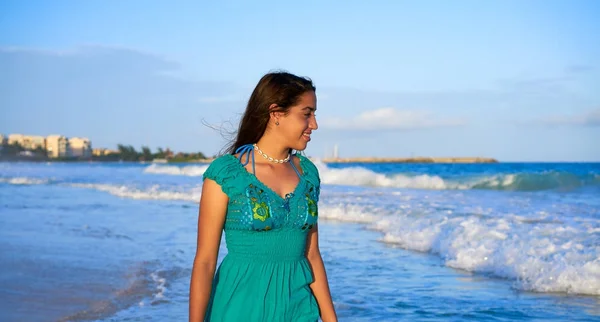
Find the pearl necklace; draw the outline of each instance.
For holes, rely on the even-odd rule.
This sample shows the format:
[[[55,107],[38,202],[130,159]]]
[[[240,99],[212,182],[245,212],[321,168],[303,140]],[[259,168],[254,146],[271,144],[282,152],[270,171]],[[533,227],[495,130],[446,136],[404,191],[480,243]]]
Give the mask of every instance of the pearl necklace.
[[[271,162],[280,163],[285,163],[289,161],[290,159],[290,155],[289,155],[284,159],[275,159],[267,155],[267,154],[260,150],[260,148],[255,144],[253,144],[253,146],[258,153],[266,159]]]

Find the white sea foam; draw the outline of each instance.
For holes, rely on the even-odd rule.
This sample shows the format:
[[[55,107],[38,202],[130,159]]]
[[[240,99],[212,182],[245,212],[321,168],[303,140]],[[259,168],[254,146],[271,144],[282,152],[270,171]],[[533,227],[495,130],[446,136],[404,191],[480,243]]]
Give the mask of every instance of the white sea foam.
[[[315,162],[318,167],[322,183],[336,185],[403,188],[437,190],[456,190],[477,189],[500,190],[525,190],[529,191],[568,188],[574,188],[586,185],[594,185],[599,183],[592,174],[585,177],[578,177],[574,174],[557,172],[533,173],[515,173],[458,177],[452,178],[443,178],[437,175],[427,174],[412,174],[404,173],[386,174],[378,173],[363,167],[332,168],[319,161]]]
[[[152,164],[144,169],[144,173],[156,174],[171,175],[194,176],[202,176],[208,167],[208,165],[196,166],[198,165],[191,165],[182,167],[176,166],[172,166]]]
[[[88,189],[92,189],[109,193],[116,196],[125,198],[136,199],[163,200],[170,200],[189,201],[198,202],[201,194],[201,186],[187,190],[181,191],[176,191],[163,188],[159,184],[144,188],[138,188],[126,185],[110,184],[76,183],[57,183],[60,185]],[[24,177],[15,177],[13,178],[0,178],[0,182],[16,185],[41,185],[51,183],[51,179],[40,179]]]
[[[534,220],[523,221],[519,216],[508,215],[501,217],[493,217],[474,215],[453,216],[442,213],[417,214],[410,211],[376,210],[354,206],[343,206],[328,206],[320,208],[320,216],[327,219],[368,223],[368,227],[383,232],[382,242],[397,245],[406,249],[437,254],[442,258],[447,266],[470,271],[489,274],[513,280],[516,288],[540,292],[560,292],[593,295],[600,295],[600,245],[587,235],[591,231],[597,232],[599,221],[585,223],[581,226],[572,226],[563,222],[548,220],[544,214]]]
[[[74,187],[90,189],[107,192],[113,195],[125,198],[136,199],[165,200],[173,200],[197,202],[199,200],[201,192],[201,188],[195,188],[189,191],[181,191],[161,190],[161,186],[155,185],[144,189],[136,188],[124,185],[96,184],[70,184]]]
[[[387,175],[369,170],[363,167],[332,168],[319,161],[315,161],[315,164],[319,170],[320,178],[324,184],[359,186],[382,187],[411,188],[418,189],[432,189],[436,190],[449,189],[469,189],[469,184],[448,182],[439,176],[426,174],[413,176],[404,174],[399,174]]]
[[[0,178],[0,182],[16,185],[36,185],[47,184],[49,181],[49,179],[43,179],[24,177],[15,177],[11,178]]]
[[[153,304],[165,300],[165,291],[167,290],[166,285],[166,278],[159,276],[158,273],[154,272],[150,275],[152,279],[156,286],[156,290],[154,294],[154,297],[152,301]]]
[[[342,222],[365,223],[370,223],[374,221],[376,217],[364,211],[363,207],[358,206],[354,205],[347,205],[341,204],[337,206],[330,206],[320,207],[319,212],[319,217],[325,219],[329,220],[333,220]]]
[[[367,169],[359,167],[354,167],[350,168],[337,169],[329,168],[320,172],[321,179],[324,184],[346,185],[380,187],[395,187],[425,189],[448,189],[448,184],[441,177],[428,175],[410,176],[400,174],[389,176],[371,171]]]

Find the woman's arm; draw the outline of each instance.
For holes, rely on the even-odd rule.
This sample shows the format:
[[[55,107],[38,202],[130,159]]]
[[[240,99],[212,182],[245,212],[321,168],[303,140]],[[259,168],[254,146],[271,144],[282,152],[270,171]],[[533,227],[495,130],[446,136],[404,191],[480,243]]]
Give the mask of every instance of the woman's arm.
[[[336,322],[337,318],[330,292],[326,272],[320,252],[318,244],[318,226],[316,223],[315,225],[308,234],[306,256],[311,267],[314,277],[314,281],[310,286],[318,304],[321,318],[323,322]]]
[[[189,308],[189,322],[199,322],[204,321],[207,307],[209,300],[216,267],[218,254],[222,232],[228,204],[228,198],[219,185],[214,181],[210,179],[204,179],[199,209],[198,224],[197,248],[194,261],[190,285]]]

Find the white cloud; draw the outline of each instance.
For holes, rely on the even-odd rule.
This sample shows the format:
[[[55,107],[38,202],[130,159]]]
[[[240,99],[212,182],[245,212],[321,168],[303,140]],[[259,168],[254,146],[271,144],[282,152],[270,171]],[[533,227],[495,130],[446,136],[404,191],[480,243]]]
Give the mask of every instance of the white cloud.
[[[541,122],[547,125],[555,125],[578,126],[600,126],[600,108],[596,108],[582,113],[577,114],[565,115],[555,115],[543,118]]]
[[[368,130],[410,130],[426,128],[462,126],[468,122],[464,119],[460,118],[441,118],[434,116],[430,111],[412,110],[401,110],[390,107],[365,111],[354,117],[348,118],[332,118],[321,121],[322,125],[326,128],[339,129]]]

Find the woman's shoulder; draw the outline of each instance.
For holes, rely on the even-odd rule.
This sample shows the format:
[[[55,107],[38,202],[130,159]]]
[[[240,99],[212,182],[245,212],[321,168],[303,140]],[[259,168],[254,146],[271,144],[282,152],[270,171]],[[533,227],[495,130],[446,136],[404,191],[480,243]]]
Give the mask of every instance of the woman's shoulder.
[[[216,168],[233,165],[235,160],[237,160],[234,155],[229,154],[226,154],[219,156],[212,160],[210,164],[209,163],[209,168],[211,167]]]
[[[225,165],[230,164],[233,162],[231,161],[236,161],[237,159],[234,155],[227,153],[228,154],[224,154],[217,157],[212,161],[210,165]]]
[[[213,160],[205,171],[202,177],[212,179],[218,182],[221,178],[235,174],[235,171],[238,166],[239,162],[236,157],[230,154],[226,154],[218,157]]]
[[[307,178],[312,179],[311,181],[314,181],[315,184],[320,184],[320,177],[319,172],[317,166],[313,163],[314,162],[305,156],[300,154],[296,154],[299,160],[300,165],[304,174]]]

